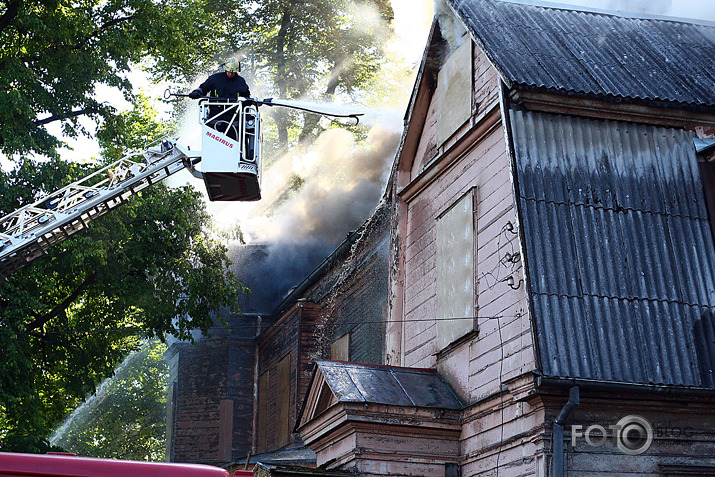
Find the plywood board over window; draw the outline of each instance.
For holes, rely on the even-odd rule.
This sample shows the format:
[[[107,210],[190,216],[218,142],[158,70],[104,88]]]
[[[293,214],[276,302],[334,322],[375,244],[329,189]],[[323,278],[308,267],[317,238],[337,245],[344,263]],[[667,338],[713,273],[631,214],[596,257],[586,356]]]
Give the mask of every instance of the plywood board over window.
[[[470,118],[472,111],[472,41],[466,41],[454,51],[446,61],[439,73],[436,93],[438,98],[437,141],[441,146],[448,138]]]
[[[224,462],[228,462],[232,460],[233,415],[234,400],[224,399],[220,401],[219,412],[219,431],[218,454],[218,460]]]
[[[258,403],[257,420],[256,449],[257,453],[262,453],[266,451],[266,439],[267,435],[266,431],[267,423],[267,406],[268,384],[268,372],[265,372],[260,376],[258,386]]]
[[[278,363],[276,377],[277,381],[276,386],[277,391],[276,398],[276,443],[278,447],[282,447],[288,444],[289,440],[291,427],[290,422],[290,401],[291,363],[290,354],[288,354]]]
[[[349,349],[350,339],[350,333],[347,333],[335,341],[331,345],[331,360],[342,361],[349,361],[350,357]]]
[[[441,350],[461,337],[474,330],[475,301],[474,230],[474,191],[472,190],[460,198],[444,213],[438,218],[436,226],[436,309],[438,349]]]

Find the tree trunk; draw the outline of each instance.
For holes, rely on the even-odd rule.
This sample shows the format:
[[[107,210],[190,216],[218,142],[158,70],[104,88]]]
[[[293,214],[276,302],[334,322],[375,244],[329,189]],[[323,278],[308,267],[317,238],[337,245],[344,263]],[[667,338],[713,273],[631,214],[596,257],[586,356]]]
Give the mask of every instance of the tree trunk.
[[[286,39],[289,33],[291,25],[292,2],[286,2],[283,12],[280,29],[277,35],[276,60],[277,62],[277,72],[275,80],[278,88],[279,97],[287,99],[287,94],[288,90],[287,86],[286,55],[285,46],[286,48]],[[282,148],[288,141],[288,116],[286,111],[282,108],[278,108],[275,114],[278,132],[278,140]]]
[[[304,124],[299,137],[299,142],[303,143],[308,141],[312,138],[321,116],[316,114],[306,113],[305,114]],[[323,96],[326,100],[332,100],[338,85],[339,85],[340,71],[342,68],[342,63],[338,64],[334,64],[328,83],[326,90]]]

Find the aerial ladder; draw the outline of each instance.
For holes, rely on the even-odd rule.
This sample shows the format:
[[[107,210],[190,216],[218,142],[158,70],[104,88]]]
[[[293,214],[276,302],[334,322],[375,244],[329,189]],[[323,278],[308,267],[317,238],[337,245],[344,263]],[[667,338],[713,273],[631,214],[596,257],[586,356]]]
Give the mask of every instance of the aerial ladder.
[[[202,151],[192,151],[173,138],[163,138],[141,151],[131,153],[91,174],[5,216],[0,221],[0,279],[5,280],[14,272],[46,254],[49,248],[62,242],[74,234],[88,227],[92,221],[126,202],[142,190],[184,169],[204,182],[209,199],[213,201],[252,201],[260,199],[261,153],[261,120],[258,105],[262,104],[289,107],[332,116],[356,118],[361,114],[340,115],[322,112],[268,99],[262,100],[243,98],[236,100],[204,97],[199,100],[199,121],[201,125]],[[200,161],[201,171],[195,167]],[[184,95],[168,93],[172,96]]]

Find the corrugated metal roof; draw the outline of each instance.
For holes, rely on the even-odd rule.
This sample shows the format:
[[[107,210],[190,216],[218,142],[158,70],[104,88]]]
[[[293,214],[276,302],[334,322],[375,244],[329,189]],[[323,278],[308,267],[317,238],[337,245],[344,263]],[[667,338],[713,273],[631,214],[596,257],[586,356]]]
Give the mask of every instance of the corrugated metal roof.
[[[588,94],[709,106],[715,105],[715,27],[676,21],[619,17],[619,16],[489,0],[449,0],[472,34],[509,84]]]
[[[462,409],[462,405],[454,393],[434,369],[424,369],[371,365],[330,361],[318,361],[317,365],[327,384],[340,402],[359,402],[403,406],[448,409]]]
[[[515,153],[522,231],[525,239],[527,268],[542,368],[545,375],[625,382],[714,387],[712,374],[715,339],[715,249],[691,132],[630,123],[511,110],[510,117]]]

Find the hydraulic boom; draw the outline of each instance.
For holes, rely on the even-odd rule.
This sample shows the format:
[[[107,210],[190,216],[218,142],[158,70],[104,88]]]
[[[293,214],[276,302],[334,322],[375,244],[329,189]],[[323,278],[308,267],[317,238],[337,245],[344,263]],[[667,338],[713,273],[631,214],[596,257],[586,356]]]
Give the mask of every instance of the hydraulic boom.
[[[193,162],[200,160],[171,139],[167,139],[138,153],[131,154],[99,170],[86,177],[7,215],[0,220],[0,278],[4,280],[12,273],[45,254],[48,249],[88,226],[90,222],[127,201],[131,196],[145,188],[187,167],[193,169]]]
[[[197,178],[204,181],[209,199],[213,201],[247,201],[260,200],[261,152],[261,118],[257,105],[280,106],[336,117],[344,117],[358,120],[362,113],[343,114],[320,111],[313,106],[269,99],[260,100],[244,98],[233,99],[204,97],[199,100],[199,121],[201,125],[202,151],[190,151],[172,139],[166,139],[140,152],[128,155],[80,180],[11,213],[0,219],[0,280],[4,280],[17,270],[46,254],[48,249],[88,226],[90,222],[127,201],[136,193],[186,168]],[[193,167],[200,160],[202,164],[201,172]],[[186,95],[172,94],[167,90],[165,97]]]

